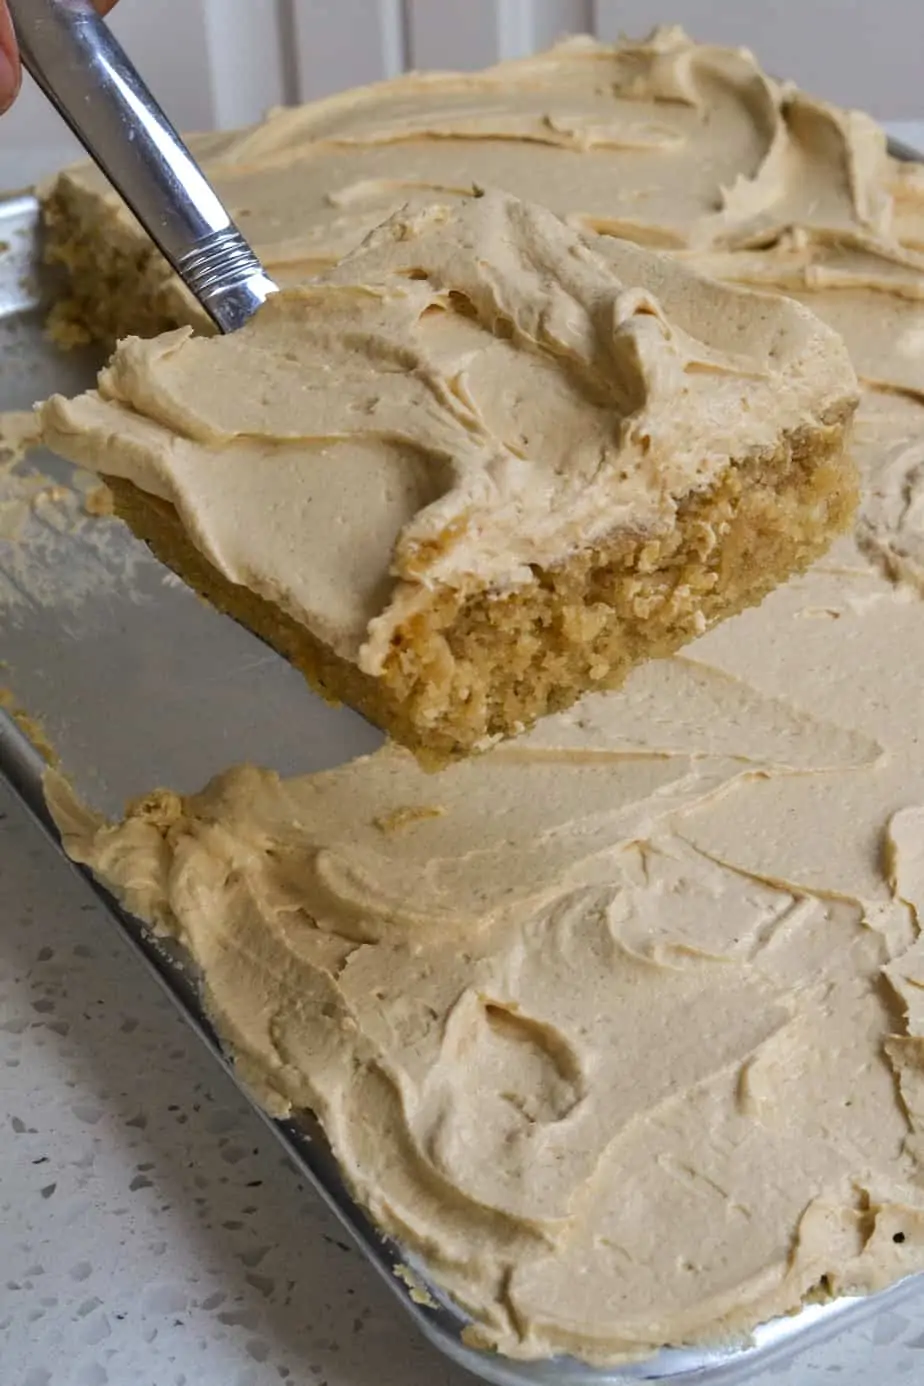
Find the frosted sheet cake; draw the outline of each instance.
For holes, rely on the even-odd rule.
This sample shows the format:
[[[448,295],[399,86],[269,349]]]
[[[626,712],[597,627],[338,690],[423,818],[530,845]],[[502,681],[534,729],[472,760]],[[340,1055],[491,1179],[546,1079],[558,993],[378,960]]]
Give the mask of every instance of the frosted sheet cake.
[[[274,644],[328,696],[351,704],[428,762],[443,763],[516,733],[590,689],[620,685],[633,663],[670,652],[808,565],[846,524],[855,500],[855,472],[843,454],[844,434],[856,402],[856,379],[840,338],[798,304],[703,280],[663,257],[618,239],[578,236],[549,211],[493,191],[477,198],[396,214],[333,270],[275,297],[241,330],[225,338],[195,337],[190,329],[121,343],[95,390],[72,402],[56,397],[41,411],[44,436],[56,452],[102,473],[131,528],[198,590]]]
[[[294,285],[333,265],[394,212],[469,196],[474,186],[496,188],[553,210],[572,227],[677,251],[767,245],[793,224],[827,233],[891,233],[902,242],[924,246],[919,204],[902,196],[909,176],[886,155],[882,133],[865,114],[840,110],[766,76],[748,52],[695,44],[677,28],[664,28],[643,42],[611,46],[576,37],[545,53],[475,73],[414,73],[297,108],[278,109],[253,129],[191,137],[191,144],[225,203],[279,284]],[[66,266],[70,289],[55,309],[58,332],[110,341],[130,334],[149,335],[190,321],[207,331],[209,324],[98,170],[85,163],[63,171],[42,190],[49,256]]]
[[[607,51],[581,42],[517,70],[570,73],[570,111],[535,82],[517,139],[485,140],[503,102],[497,78],[432,78],[432,90],[495,99],[491,111],[456,111],[470,160],[504,158],[526,178],[522,130],[532,133],[550,202],[561,187],[548,169],[618,168],[609,188],[596,176],[555,209],[608,220],[716,277],[799,299],[843,335],[863,388],[852,443],[861,494],[854,526],[819,563],[672,658],[635,669],[620,692],[593,694],[520,738],[432,777],[394,746],[334,772],[290,780],[242,766],[187,799],[161,790],[109,825],[49,786],[68,848],[153,926],[182,938],[201,968],[205,1000],[241,1070],[273,1112],[317,1111],[353,1190],[379,1222],[416,1250],[472,1317],[472,1340],[524,1359],[566,1351],[590,1362],[621,1362],[669,1343],[730,1342],[767,1318],[823,1296],[874,1289],[924,1267],[924,741],[920,735],[924,624],[924,178],[888,159],[881,133],[863,116],[836,111],[766,79],[747,55],[718,53],[663,34],[651,43]],[[386,213],[399,150],[343,137],[339,188],[361,188]],[[287,171],[297,132],[335,118],[354,131],[374,91],[278,118],[270,164]],[[424,78],[390,88],[392,130],[426,120]],[[318,239],[363,234],[360,194],[329,205]],[[602,73],[593,119],[581,105],[579,73]],[[447,176],[463,157],[463,136],[444,133]],[[223,145],[268,137],[274,122]],[[711,165],[687,156],[712,140]]]

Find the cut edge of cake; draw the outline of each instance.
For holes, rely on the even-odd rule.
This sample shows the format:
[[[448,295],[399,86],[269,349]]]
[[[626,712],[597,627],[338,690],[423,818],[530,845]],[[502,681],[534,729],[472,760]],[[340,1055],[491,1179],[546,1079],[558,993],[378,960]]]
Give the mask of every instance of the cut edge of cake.
[[[121,477],[103,476],[113,495],[115,512],[163,563],[212,605],[236,620],[286,658],[327,701],[350,705],[433,770],[527,728],[544,715],[567,708],[586,692],[618,688],[641,660],[667,656],[723,620],[757,603],[784,581],[809,567],[849,525],[857,500],[856,476],[842,449],[853,405],[815,431],[783,440],[773,458],[745,460],[731,467],[716,486],[682,504],[676,528],[661,540],[621,534],[581,552],[564,565],[536,573],[536,584],[500,597],[487,590],[458,603],[449,593],[398,636],[379,678],[339,655],[278,605],[228,580],[191,542],[174,507]],[[722,544],[706,557],[696,546],[704,525],[724,528]],[[536,658],[536,630],[557,632],[541,641]]]

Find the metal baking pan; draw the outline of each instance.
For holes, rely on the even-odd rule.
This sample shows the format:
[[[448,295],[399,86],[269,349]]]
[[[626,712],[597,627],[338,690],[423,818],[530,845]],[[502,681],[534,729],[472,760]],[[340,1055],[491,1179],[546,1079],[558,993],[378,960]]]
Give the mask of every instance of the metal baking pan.
[[[301,677],[254,637],[200,602],[115,521],[86,517],[74,469],[46,452],[35,452],[29,468],[62,484],[43,488],[19,516],[20,535],[5,539],[3,475],[0,471],[0,686],[38,723],[79,794],[98,809],[115,815],[128,798],[161,785],[190,792],[233,762],[252,761],[289,775],[327,768],[375,747],[380,736],[348,709],[332,709],[308,691]],[[261,1113],[303,1175],[331,1207],[422,1332],[445,1355],[496,1386],[608,1386],[652,1380],[730,1386],[866,1314],[898,1303],[916,1284],[916,1276],[866,1299],[842,1298],[763,1325],[738,1347],[666,1349],[642,1363],[600,1370],[566,1358],[526,1363],[472,1349],[461,1340],[467,1317],[435,1286],[417,1257],[379,1232],[349,1195],[320,1127],[309,1119],[277,1122]],[[0,202],[0,410],[28,409],[34,400],[56,391],[74,393],[91,384],[100,358],[91,348],[62,353],[43,334],[44,315],[55,283],[40,263],[37,204],[29,195]],[[119,928],[234,1079],[199,1001],[194,976],[179,952],[158,942],[83,871]],[[41,790],[44,762],[13,717],[0,710],[0,771],[55,843],[60,845]]]

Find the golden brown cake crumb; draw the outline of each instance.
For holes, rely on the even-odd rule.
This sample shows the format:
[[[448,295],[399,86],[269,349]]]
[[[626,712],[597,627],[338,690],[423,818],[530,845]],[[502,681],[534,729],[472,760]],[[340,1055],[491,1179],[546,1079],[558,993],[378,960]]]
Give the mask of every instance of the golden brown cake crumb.
[[[105,484],[101,484],[86,492],[83,499],[83,507],[86,514],[97,517],[108,517],[115,513],[114,498],[110,489]]]

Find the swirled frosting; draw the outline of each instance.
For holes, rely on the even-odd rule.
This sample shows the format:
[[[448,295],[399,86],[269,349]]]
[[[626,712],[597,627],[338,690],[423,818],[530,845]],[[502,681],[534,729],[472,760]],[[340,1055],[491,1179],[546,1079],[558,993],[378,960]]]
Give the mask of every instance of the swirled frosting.
[[[77,808],[59,784],[50,797],[67,846],[137,913],[184,942],[202,970],[207,1005],[240,1068],[272,1112],[316,1111],[352,1188],[382,1225],[422,1252],[436,1277],[474,1317],[475,1340],[526,1357],[567,1350],[594,1361],[632,1357],[666,1343],[729,1338],[817,1291],[869,1290],[924,1264],[919,1124],[924,970],[916,920],[923,901],[924,760],[916,734],[923,669],[920,599],[892,586],[852,550],[851,570],[820,568],[696,645],[692,657],[642,667],[621,693],[593,696],[522,740],[433,778],[395,749],[332,772],[288,781],[256,768],[233,769],[193,798],[155,793],[113,827]]]
[[[251,767],[229,771],[197,796],[153,795],[112,826],[79,807],[57,781],[49,789],[68,846],[141,915],[184,941],[202,969],[208,1003],[243,1071],[274,1111],[317,1110],[351,1186],[381,1224],[413,1246],[471,1315],[476,1340],[526,1358],[567,1350],[594,1362],[642,1355],[664,1343],[725,1339],[816,1294],[871,1289],[924,1266],[924,741],[923,737],[924,179],[887,158],[881,133],[864,117],[835,111],[763,76],[749,55],[695,46],[673,30],[611,50],[581,41],[477,77],[414,77],[272,117],[254,132],[212,140],[212,166],[276,272],[287,263],[295,276],[339,256],[399,201],[442,202],[474,178],[545,203],[580,228],[627,231],[716,276],[801,299],[844,336],[864,390],[854,440],[864,488],[855,531],[809,572],[689,648],[689,657],[640,668],[618,694],[592,696],[523,739],[434,779],[394,749],[326,774],[286,781]]]
[[[394,212],[468,196],[474,186],[496,188],[553,210],[577,231],[599,231],[663,249],[764,246],[792,225],[810,227],[829,235],[859,232],[924,243],[918,181],[888,158],[883,131],[865,114],[840,110],[768,77],[748,51],[696,44],[677,28],[659,28],[646,41],[612,46],[577,37],[544,53],[474,73],[414,73],[297,108],[275,109],[260,125],[243,131],[199,136],[192,144],[228,207],[278,282],[294,284],[335,263]],[[96,170],[84,164],[57,176],[74,199],[85,199],[112,244],[146,245],[134,219]],[[181,318],[197,311],[164,265],[162,276]]]

